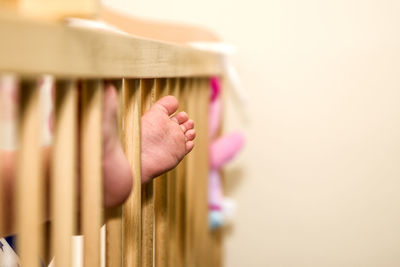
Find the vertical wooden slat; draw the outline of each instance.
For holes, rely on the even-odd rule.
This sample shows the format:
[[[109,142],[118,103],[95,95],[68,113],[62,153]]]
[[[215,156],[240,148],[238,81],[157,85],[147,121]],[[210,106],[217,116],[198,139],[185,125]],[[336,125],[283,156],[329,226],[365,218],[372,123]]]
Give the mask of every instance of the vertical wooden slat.
[[[110,208],[106,210],[106,217],[105,256],[105,263],[106,267],[122,267],[122,257],[123,243],[122,236],[122,207],[116,207],[114,208]],[[123,99],[124,93],[122,80],[116,80],[111,83],[117,88],[118,98],[118,109],[117,114],[118,132],[120,141],[123,142],[123,118],[124,110]]]
[[[196,124],[197,135],[195,147],[191,153],[193,158],[188,162],[189,175],[191,183],[190,194],[189,202],[190,202],[191,211],[190,216],[192,220],[191,223],[191,241],[192,239],[191,248],[191,262],[190,262],[192,266],[197,266],[200,252],[202,239],[197,239],[199,236],[198,230],[199,226],[199,220],[202,219],[199,213],[198,207],[199,197],[201,193],[201,188],[198,188],[199,184],[199,180],[202,178],[201,175],[200,163],[202,159],[201,156],[201,143],[203,136],[200,136],[201,129],[203,126],[201,122],[201,95],[200,80],[197,78],[193,78],[191,87],[192,93],[190,97],[197,100],[189,99],[190,103],[190,111]]]
[[[131,165],[134,179],[132,191],[123,208],[124,215],[123,218],[123,234],[124,232],[123,259],[124,267],[141,267],[141,225],[142,221],[141,204],[141,128],[140,126],[142,110],[142,92],[139,80],[132,80],[128,79],[124,81],[124,100],[123,104],[124,108],[124,127],[123,140],[125,153]]]
[[[186,255],[185,253],[186,247],[185,243],[186,239],[185,233],[186,233],[186,193],[186,164],[187,158],[184,158],[181,162],[176,169],[176,216],[175,214],[176,222],[176,227],[177,231],[176,236],[177,248],[176,267],[184,267],[186,260]],[[187,110],[187,98],[189,85],[188,79],[182,79],[184,78],[178,80],[179,90],[178,97],[180,104],[180,110]]]
[[[201,219],[198,208],[199,196],[201,193],[201,188],[198,188],[201,177],[200,161],[202,160],[200,150],[201,152],[201,141],[202,137],[198,133],[196,140],[196,145],[189,157],[188,164],[188,179],[190,183],[188,190],[189,191],[188,204],[190,210],[188,214],[190,227],[190,233],[189,240],[191,241],[190,246],[189,262],[190,266],[197,266],[198,258],[200,253],[202,237],[199,240],[198,226]],[[192,81],[189,98],[188,100],[190,104],[188,110],[196,124],[196,130],[200,133],[202,127],[201,120],[201,95],[198,78],[193,78]]]
[[[168,225],[168,250],[167,248],[168,256],[168,266],[172,267],[177,266],[178,258],[177,227],[177,170],[178,167],[167,173],[167,209],[168,217],[167,215]],[[169,94],[175,96],[179,101],[179,79],[168,79],[167,84],[168,82]],[[180,107],[182,104],[180,102]]]
[[[211,262],[209,266],[218,267],[222,267],[223,265],[223,228],[222,228],[214,230],[210,234],[210,238],[209,242],[210,248],[210,256]]]
[[[142,207],[142,230],[141,228],[142,236],[142,248],[141,252],[142,254],[141,261],[142,267],[153,267],[153,253],[154,249],[153,245],[154,227],[154,204],[153,185],[153,181],[150,181],[143,185],[142,186],[142,193],[141,197],[142,201],[141,203]],[[151,105],[155,102],[155,83],[153,79],[142,79],[140,85],[142,92],[142,109],[143,113],[150,109]]]
[[[2,236],[4,232],[4,221],[5,217],[4,215],[5,201],[3,174],[4,169],[3,160],[0,160],[0,235]],[[4,113],[5,99],[6,97],[4,91],[5,91],[3,77],[0,76],[0,144],[3,145],[3,142],[1,142],[5,139],[3,126],[5,119]],[[1,153],[0,155],[0,159],[2,159],[3,155]],[[0,146],[0,150],[4,148]]]
[[[72,236],[76,229],[76,189],[77,179],[76,175],[77,141],[77,92],[75,83],[72,81],[56,81],[55,104],[55,126],[53,148],[52,173],[52,183],[51,202],[53,222],[52,229],[52,251],[55,257],[55,266],[60,267],[70,267],[72,263]]]
[[[208,133],[208,123],[209,91],[208,80],[205,78],[197,79],[195,88],[197,96],[196,121],[196,129],[197,133],[196,144],[196,167],[195,189],[194,200],[195,217],[194,224],[194,247],[196,262],[196,266],[200,266],[204,264],[210,265],[209,259],[210,260],[208,248],[209,248],[208,211],[208,185],[209,163],[208,146],[209,148]]]
[[[36,81],[32,80],[23,80],[20,85],[19,133],[18,175],[17,178],[17,220],[19,236],[18,239],[18,247],[20,258],[20,266],[25,267],[32,267],[40,265],[39,255],[41,254],[43,246],[42,239],[43,230],[41,226],[44,212],[43,198],[44,194],[43,185],[42,168],[39,133],[40,104],[39,89]]]
[[[168,247],[168,232],[167,209],[167,175],[163,174],[158,177],[154,180],[154,189],[155,197],[154,195],[155,223],[155,267],[166,267],[168,263],[167,253]],[[167,83],[166,79],[156,79],[156,98],[157,100],[164,96],[168,95],[168,90]]]
[[[16,226],[15,219],[15,215],[16,205],[9,205],[11,200],[13,204],[16,200],[16,192],[13,190],[12,192],[6,191],[7,189],[6,184],[8,180],[8,175],[9,171],[6,171],[8,166],[10,166],[9,159],[10,161],[9,152],[6,151],[16,149],[18,134],[15,133],[16,128],[18,122],[16,109],[18,108],[17,101],[13,99],[12,94],[17,95],[17,79],[15,76],[8,74],[0,75],[0,150],[5,149],[1,152],[0,159],[0,206],[0,225],[0,236],[5,236],[7,232],[14,231]]]
[[[103,86],[101,81],[97,80],[90,80],[82,82],[82,86],[81,143],[81,166],[82,190],[81,194],[82,202],[81,214],[82,218],[82,227],[84,238],[84,267],[100,266],[100,230],[102,223],[103,192],[102,179],[102,126],[101,128],[102,119]]]
[[[188,87],[187,103],[187,111],[190,117],[195,121],[197,136],[195,142],[195,147],[192,152],[188,155],[187,161],[186,192],[186,210],[185,214],[186,218],[185,245],[185,266],[202,266],[208,261],[209,257],[207,254],[208,238],[208,224],[207,193],[208,171],[208,103],[209,90],[206,84],[207,79],[192,78]]]
[[[4,212],[5,200],[4,192],[3,169],[3,163],[4,162],[0,161],[0,235],[3,235],[4,231],[4,221],[5,219]],[[2,136],[2,126],[0,122],[0,136]],[[1,159],[1,154],[0,157]],[[1,97],[1,94],[0,96]],[[1,99],[0,100],[1,102]]]
[[[122,233],[122,207],[117,207],[106,210],[105,246],[105,266],[108,267],[114,267],[114,266],[118,267],[122,266],[122,251],[123,247],[122,244],[123,240]]]
[[[224,237],[224,228],[220,228],[213,231],[210,231],[211,236],[211,240],[209,241],[211,245],[212,253],[212,258],[213,260],[212,265],[216,267],[222,267],[224,264],[224,241],[223,243]],[[218,131],[218,135],[221,135],[223,131],[223,113],[221,117],[222,118],[219,127]],[[222,169],[220,172],[220,176],[222,180],[221,183],[224,188],[224,172]],[[220,97],[222,100],[226,98],[223,97],[224,91],[223,89],[221,92],[220,90]],[[221,83],[223,88],[224,84],[225,83]]]
[[[186,175],[185,188],[186,192],[185,205],[185,266],[190,267],[195,266],[194,239],[194,233],[195,207],[194,203],[195,197],[195,190],[196,168],[195,168],[197,159],[196,155],[197,145],[196,145],[191,153],[187,156],[186,163]],[[186,96],[187,106],[187,113],[196,123],[197,119],[196,114],[197,114],[196,109],[198,101],[197,97],[197,93],[194,87],[195,85],[195,79],[189,79],[186,88],[187,92]]]

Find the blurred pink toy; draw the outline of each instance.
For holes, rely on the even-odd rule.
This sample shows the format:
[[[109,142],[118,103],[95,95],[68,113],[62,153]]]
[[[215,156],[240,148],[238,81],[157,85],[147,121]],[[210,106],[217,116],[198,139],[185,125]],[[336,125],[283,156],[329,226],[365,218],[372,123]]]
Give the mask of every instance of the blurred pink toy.
[[[209,136],[212,141],[209,148],[210,158],[209,190],[209,224],[211,229],[215,229],[224,225],[227,215],[225,208],[227,206],[232,206],[231,201],[227,201],[223,194],[222,183],[219,171],[222,167],[234,158],[244,145],[245,139],[242,133],[238,132],[231,133],[218,138],[216,138],[216,135],[221,123],[221,105],[220,94],[221,88],[219,79],[216,76],[210,79],[211,95],[211,100],[209,110]],[[225,202],[229,202],[231,205],[224,205]]]

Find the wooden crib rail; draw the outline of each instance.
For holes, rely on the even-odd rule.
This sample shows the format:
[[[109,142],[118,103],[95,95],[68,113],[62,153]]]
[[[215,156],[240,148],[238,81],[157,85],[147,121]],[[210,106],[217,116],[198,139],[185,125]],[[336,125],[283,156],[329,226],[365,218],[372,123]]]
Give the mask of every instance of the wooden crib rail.
[[[197,50],[181,45],[170,44],[127,35],[69,27],[54,23],[42,23],[27,19],[12,18],[8,15],[0,15],[0,35],[2,39],[0,43],[0,70],[14,72],[26,75],[40,75],[44,73],[59,77],[114,78],[128,77],[133,78],[181,77],[188,76],[203,76],[218,75],[222,73],[222,65],[221,58],[218,54]]]
[[[213,235],[208,229],[207,183],[208,179],[208,127],[209,77],[223,75],[222,57],[218,54],[196,50],[186,46],[154,41],[128,35],[70,27],[65,25],[11,17],[0,13],[0,77],[11,74],[17,77],[16,82],[20,97],[18,123],[18,170],[16,186],[16,223],[17,243],[20,265],[24,267],[37,267],[41,265],[40,260],[53,259],[53,266],[60,267],[78,266],[137,267],[219,267],[221,261],[213,250]],[[197,135],[195,148],[176,168],[146,184],[141,184],[141,116],[163,95],[174,95],[180,102],[180,111],[184,109],[195,122]],[[102,144],[102,101],[105,81],[113,83],[119,93],[118,127],[120,139],[134,176],[131,194],[122,207],[103,209]],[[40,139],[42,106],[40,102],[40,80],[44,75],[52,77],[55,90],[54,105],[54,127],[50,173],[50,199],[46,198],[46,183]],[[44,218],[47,206],[50,206],[51,236],[45,235]],[[4,195],[0,190],[0,204],[5,206]],[[0,231],[5,219],[4,214],[0,219]],[[4,167],[0,161],[0,179]],[[72,236],[82,234],[81,241]]]

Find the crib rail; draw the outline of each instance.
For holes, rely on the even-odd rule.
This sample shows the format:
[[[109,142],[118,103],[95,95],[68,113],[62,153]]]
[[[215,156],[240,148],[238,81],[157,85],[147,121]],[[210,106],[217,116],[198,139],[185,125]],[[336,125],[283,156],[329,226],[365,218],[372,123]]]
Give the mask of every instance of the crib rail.
[[[18,252],[21,266],[40,266],[40,259],[54,257],[54,266],[82,266],[75,262],[81,258],[83,266],[140,266],[145,267],[160,266],[220,266],[220,261],[212,250],[215,237],[208,229],[207,218],[208,143],[207,116],[209,96],[209,77],[223,75],[220,55],[192,49],[188,47],[153,41],[127,35],[68,27],[62,24],[22,19],[0,13],[0,74],[16,74],[20,97],[18,123],[18,166],[15,215]],[[185,109],[195,121],[197,134],[195,149],[175,169],[142,186],[140,164],[141,116],[157,99],[168,94],[176,96],[179,100],[181,109]],[[105,80],[114,83],[119,93],[119,125],[120,137],[135,178],[131,193],[124,206],[106,210],[103,208],[102,149],[101,129],[103,89]],[[50,174],[46,174],[42,164],[44,155],[39,141],[40,131],[39,119],[41,111],[39,91],[39,80],[44,75],[53,76],[55,83],[55,112]],[[82,258],[76,255],[77,248],[71,236],[81,234],[83,241]],[[46,206],[50,206],[51,235],[49,239],[44,226]],[[45,199],[45,175],[50,176],[50,200]],[[4,234],[4,214],[0,210],[0,230]],[[1,206],[6,206],[4,194],[0,193]],[[101,229],[103,223],[105,227],[104,241]],[[4,166],[0,162],[0,178]],[[81,180],[77,180],[79,168]]]
[[[221,60],[217,54],[201,51],[197,51],[188,47],[153,41],[126,35],[94,31],[86,29],[74,28],[52,23],[40,23],[33,20],[12,18],[7,15],[0,16],[0,31],[2,38],[0,45],[1,60],[0,65],[0,70],[14,71],[22,74],[33,75],[50,74],[58,77],[113,78],[129,77],[134,78],[143,78],[199,76],[207,76],[221,73]]]

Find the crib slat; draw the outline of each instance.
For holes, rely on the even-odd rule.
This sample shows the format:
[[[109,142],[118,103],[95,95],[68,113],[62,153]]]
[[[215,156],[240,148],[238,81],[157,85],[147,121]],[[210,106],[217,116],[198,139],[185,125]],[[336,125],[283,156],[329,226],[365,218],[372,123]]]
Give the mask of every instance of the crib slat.
[[[166,267],[167,265],[168,236],[167,205],[167,186],[166,173],[154,179],[154,189],[155,197],[154,195],[155,223],[155,236],[154,240],[155,244],[155,267]],[[157,100],[164,96],[168,94],[167,82],[166,79],[156,79],[156,98]]]
[[[153,181],[150,181],[146,184],[142,185],[142,203],[141,201],[142,209],[142,235],[141,239],[142,243],[141,258],[141,263],[142,267],[153,267],[153,243],[154,221],[154,204],[153,185]],[[141,79],[142,101],[142,110],[143,114],[146,110],[149,110],[151,106],[155,101],[155,83],[153,79]]]
[[[102,118],[103,87],[100,80],[89,80],[82,83],[82,89],[81,140],[81,167],[82,189],[82,227],[84,238],[84,267],[96,266],[100,266],[100,230],[102,223],[103,192],[102,181],[102,130],[101,126]]]
[[[210,238],[209,242],[210,248],[210,257],[211,261],[210,266],[218,267],[222,267],[223,265],[223,229],[217,229],[210,233]]]
[[[105,241],[105,255],[100,255],[105,258],[105,266],[109,267],[116,266],[122,266],[122,223],[122,211],[121,207],[118,207],[106,210]]]
[[[197,79],[195,88],[197,95],[197,105],[196,114],[197,126],[196,150],[194,151],[196,154],[196,177],[194,181],[196,190],[194,196],[195,207],[194,234],[194,250],[196,253],[195,257],[196,261],[196,267],[205,264],[209,265],[210,263],[209,251],[208,250],[209,246],[208,213],[208,172],[209,168],[208,149],[208,123],[209,91],[209,83],[207,78]]]
[[[6,190],[6,183],[8,179],[9,172],[7,170],[7,166],[11,163],[6,159],[10,159],[9,154],[14,154],[14,150],[9,152],[4,150],[13,149],[16,145],[17,135],[13,133],[16,128],[18,122],[16,109],[18,108],[17,101],[12,101],[12,93],[16,94],[18,80],[14,75],[5,74],[0,76],[0,149],[6,149],[1,151],[0,166],[0,189],[0,206],[0,224],[2,224],[0,231],[0,235],[3,236],[10,232],[14,232],[16,226],[15,219],[15,214],[16,206],[8,204],[11,198],[15,199],[15,189],[11,192]],[[4,216],[9,216],[8,218]]]
[[[186,258],[185,253],[186,245],[185,247],[186,235],[186,203],[186,174],[187,158],[185,157],[181,162],[176,169],[177,180],[176,187],[176,218],[177,238],[176,236],[177,246],[176,244],[177,249],[176,266],[181,267],[185,266],[185,260]],[[179,85],[179,94],[180,110],[184,110],[187,111],[187,100],[189,85],[188,79],[181,78],[178,83]]]
[[[167,173],[167,206],[168,234],[168,246],[167,250],[168,256],[168,266],[172,267],[177,265],[178,258],[177,247],[177,216],[176,218],[177,210],[177,169],[178,167]],[[170,94],[174,96],[179,100],[179,79],[168,79],[167,81]],[[180,107],[182,104],[180,101]]]
[[[44,211],[43,198],[44,194],[43,185],[42,168],[39,133],[40,98],[38,86],[36,80],[23,80],[20,85],[20,98],[19,121],[19,143],[18,166],[17,189],[17,222],[19,235],[18,242],[18,247],[20,258],[20,266],[25,267],[40,266],[39,256],[43,248],[43,230],[41,225],[43,218]]]
[[[3,236],[4,230],[4,221],[3,221],[5,217],[4,207],[5,202],[4,187],[3,182],[4,184],[3,177],[3,172],[4,170],[3,163],[4,162],[0,161],[0,235]],[[2,130],[2,126],[0,122],[0,136],[1,138],[3,134]],[[1,159],[2,155],[0,155],[0,157]],[[1,94],[0,93],[0,97],[1,98]],[[1,114],[0,112],[0,116],[1,118]],[[1,102],[1,100],[0,98],[0,102]]]
[[[124,237],[123,254],[123,259],[124,267],[141,267],[141,223],[142,219],[141,206],[141,141],[141,132],[140,127],[142,108],[142,93],[140,81],[128,79],[124,81],[124,127],[123,142],[126,155],[131,165],[134,178],[132,192],[124,205],[123,228]]]
[[[187,155],[186,166],[186,173],[185,190],[186,190],[185,207],[185,266],[194,266],[195,262],[194,261],[194,235],[195,205],[194,200],[195,190],[196,168],[197,152],[196,154],[197,144],[191,153]],[[197,112],[196,112],[198,100],[197,97],[197,93],[195,87],[195,79],[189,79],[187,86],[187,93],[186,97],[187,101],[187,113],[196,123],[197,119]]]
[[[122,207],[117,207],[113,208],[106,209],[106,224],[105,235],[105,255],[101,256],[105,258],[105,263],[106,267],[122,267],[122,252],[123,248],[122,231]],[[123,116],[124,112],[123,105],[123,80],[114,80],[110,82],[117,89],[118,97],[118,107],[117,114],[118,132],[120,141],[123,142]]]
[[[210,238],[209,242],[211,251],[212,266],[218,267],[222,267],[224,265],[223,244],[224,232],[223,228],[220,228],[213,231],[210,231]],[[218,130],[218,131],[219,136],[222,132],[223,125],[223,121],[222,119]],[[224,175],[223,171],[221,171],[222,187],[223,185],[224,179]],[[220,99],[223,99],[222,95]]]
[[[194,263],[196,267],[199,262],[202,255],[202,245],[203,241],[206,236],[202,236],[200,230],[201,222],[203,219],[203,215],[201,209],[199,208],[201,200],[201,195],[203,190],[202,186],[203,172],[202,168],[203,166],[202,162],[203,162],[202,148],[204,136],[202,135],[204,127],[202,117],[205,112],[202,108],[202,101],[203,103],[202,94],[201,79],[197,78],[193,82],[193,87],[195,91],[197,102],[195,113],[194,115],[196,119],[197,129],[197,133],[196,148],[193,152],[196,158],[195,170],[196,170],[195,178],[193,181],[193,188],[196,188],[196,191],[193,190],[193,208],[195,212],[193,212],[194,219],[193,222],[193,251]],[[207,260],[207,258],[204,258],[203,262]]]
[[[4,224],[5,212],[4,208],[5,208],[4,179],[4,174],[3,176],[4,169],[3,156],[4,156],[1,151],[0,154],[0,206],[0,235],[3,236],[4,230]],[[5,118],[4,114],[5,112],[5,99],[6,97],[4,92],[5,92],[3,77],[0,77],[0,145],[3,145],[3,140],[5,139],[3,126]],[[0,147],[0,150],[4,148]]]
[[[76,177],[77,139],[76,135],[77,125],[77,93],[75,83],[72,81],[65,80],[56,82],[55,103],[55,125],[53,149],[52,172],[52,213],[53,218],[52,237],[52,251],[55,257],[55,266],[60,267],[67,267],[71,266],[72,261],[71,257],[72,253],[72,236],[76,229],[76,186],[77,182]]]

